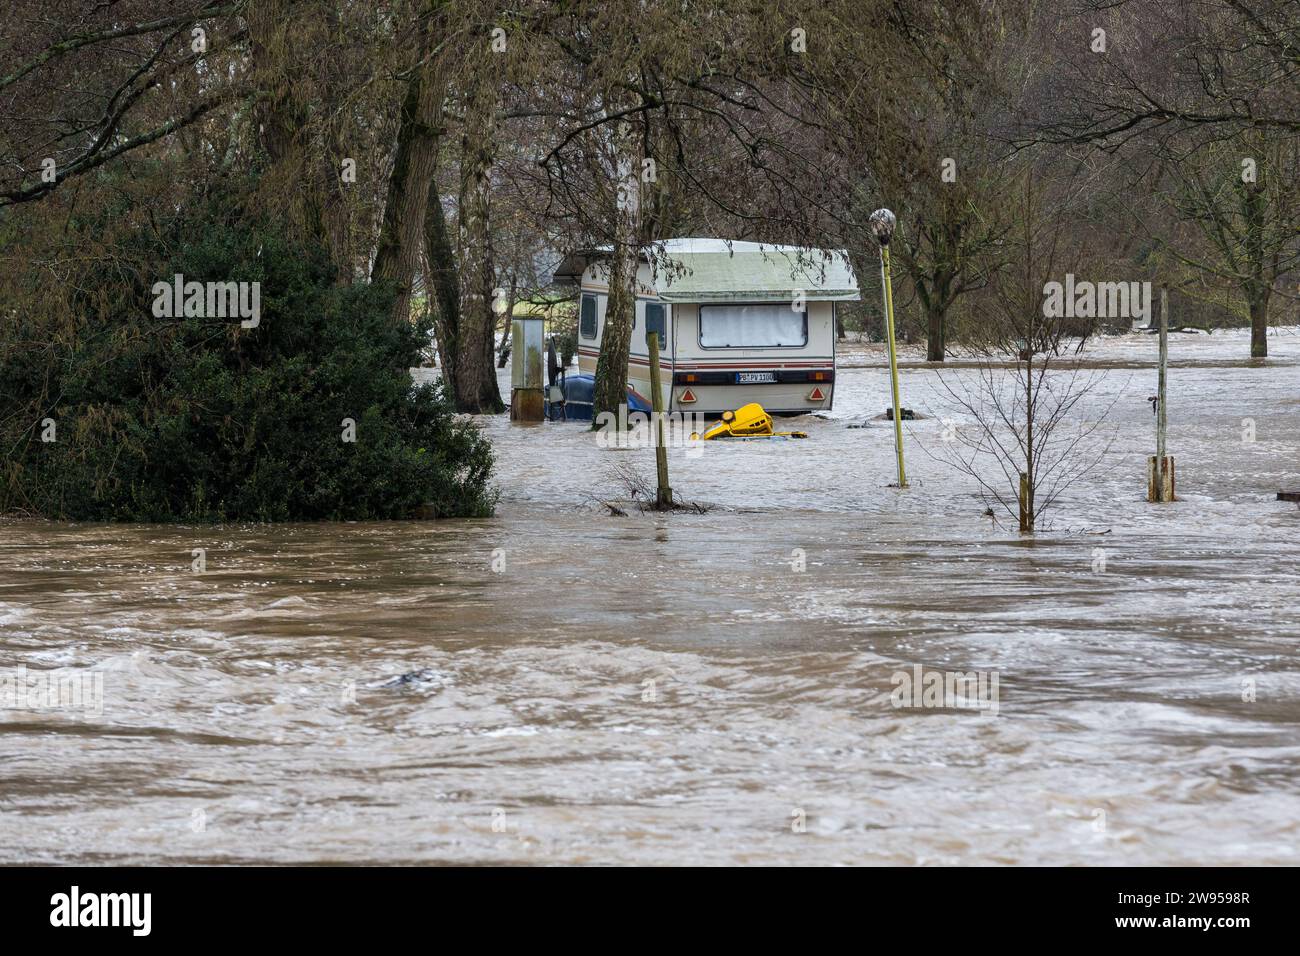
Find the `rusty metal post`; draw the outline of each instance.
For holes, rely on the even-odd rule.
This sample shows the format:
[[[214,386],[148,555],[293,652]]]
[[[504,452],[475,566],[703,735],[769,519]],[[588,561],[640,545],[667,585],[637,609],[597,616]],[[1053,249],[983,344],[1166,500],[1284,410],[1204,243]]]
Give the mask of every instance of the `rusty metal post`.
[[[544,318],[538,317],[514,317],[512,333],[511,420],[523,422],[541,422],[544,418]]]

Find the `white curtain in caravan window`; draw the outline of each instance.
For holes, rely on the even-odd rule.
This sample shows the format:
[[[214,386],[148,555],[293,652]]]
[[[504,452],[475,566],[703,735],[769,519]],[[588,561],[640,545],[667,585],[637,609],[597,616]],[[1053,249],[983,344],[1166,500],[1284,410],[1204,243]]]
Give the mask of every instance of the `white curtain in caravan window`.
[[[799,347],[807,344],[806,313],[794,311],[788,302],[738,306],[700,306],[700,345],[706,348],[743,347]]]

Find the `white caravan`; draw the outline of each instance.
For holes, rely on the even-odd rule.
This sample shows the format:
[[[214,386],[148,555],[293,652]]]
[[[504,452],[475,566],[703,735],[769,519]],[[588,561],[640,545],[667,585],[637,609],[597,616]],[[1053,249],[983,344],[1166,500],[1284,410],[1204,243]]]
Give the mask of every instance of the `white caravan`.
[[[858,300],[858,288],[844,252],[716,239],[682,238],[658,242],[642,256],[638,271],[635,315],[629,358],[628,385],[649,404],[650,389],[647,338],[649,331],[660,330],[663,404],[666,411],[715,415],[756,401],[775,414],[795,414],[833,407],[837,302]],[[610,253],[607,248],[569,255],[556,271],[556,282],[578,282],[580,289],[578,351],[579,373],[594,374],[605,324]]]

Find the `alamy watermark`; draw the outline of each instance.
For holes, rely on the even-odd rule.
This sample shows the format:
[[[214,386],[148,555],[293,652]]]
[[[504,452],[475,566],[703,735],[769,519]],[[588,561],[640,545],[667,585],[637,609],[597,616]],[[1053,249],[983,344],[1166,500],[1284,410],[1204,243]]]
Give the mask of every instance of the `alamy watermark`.
[[[704,440],[700,437],[706,427],[704,414],[675,412],[646,413],[639,411],[629,412],[626,404],[620,404],[618,413],[601,412],[596,417],[598,447],[605,448],[634,449],[657,447],[660,433],[659,420],[663,421],[664,446],[685,448],[687,458],[696,458],[703,454]]]
[[[51,910],[49,921],[52,927],[128,927],[136,937],[149,936],[151,931],[151,893],[105,893],[81,892],[79,886],[73,884],[68,893],[55,893],[50,899]]]
[[[1073,274],[1066,274],[1064,283],[1052,281],[1045,283],[1043,290],[1044,298],[1042,312],[1045,318],[1117,318],[1140,319],[1150,323],[1152,305],[1151,282],[1094,282],[1086,280],[1077,280]]]
[[[897,671],[890,677],[895,689],[891,693],[891,702],[895,708],[942,709],[973,709],[990,716],[997,716],[999,709],[999,671],[951,671],[925,670],[917,663],[910,671]]]
[[[14,668],[0,669],[0,709],[43,711],[59,710],[68,711],[81,711],[94,716],[103,715],[103,673],[83,668],[65,668],[29,671],[24,664]]]
[[[207,318],[240,318],[242,328],[256,328],[260,323],[260,282],[213,282],[185,281],[183,274],[176,273],[171,282],[161,281],[154,283],[151,290],[155,297],[151,313],[158,318],[198,317]]]

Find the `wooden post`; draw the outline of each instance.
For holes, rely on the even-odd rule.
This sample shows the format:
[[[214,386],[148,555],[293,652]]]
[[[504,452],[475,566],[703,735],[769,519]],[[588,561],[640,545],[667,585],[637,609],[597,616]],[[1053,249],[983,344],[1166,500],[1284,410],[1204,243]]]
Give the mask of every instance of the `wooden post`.
[[[657,482],[656,508],[662,510],[672,508],[672,493],[668,476],[666,423],[664,419],[661,380],[659,334],[648,335],[650,366],[652,407],[655,435]]]
[[[1032,531],[1032,520],[1029,508],[1029,475],[1025,472],[1019,472],[1019,531],[1024,532]]]
[[[1162,284],[1159,330],[1158,384],[1156,406],[1156,455],[1148,460],[1148,500],[1152,502],[1175,501],[1174,484],[1174,462],[1166,453],[1166,412],[1168,343],[1167,339],[1168,323],[1168,294],[1167,285]]]
[[[1174,492],[1175,484],[1175,469],[1174,458],[1167,456],[1161,459],[1151,455],[1148,459],[1148,501],[1153,502],[1164,502],[1176,500]]]

